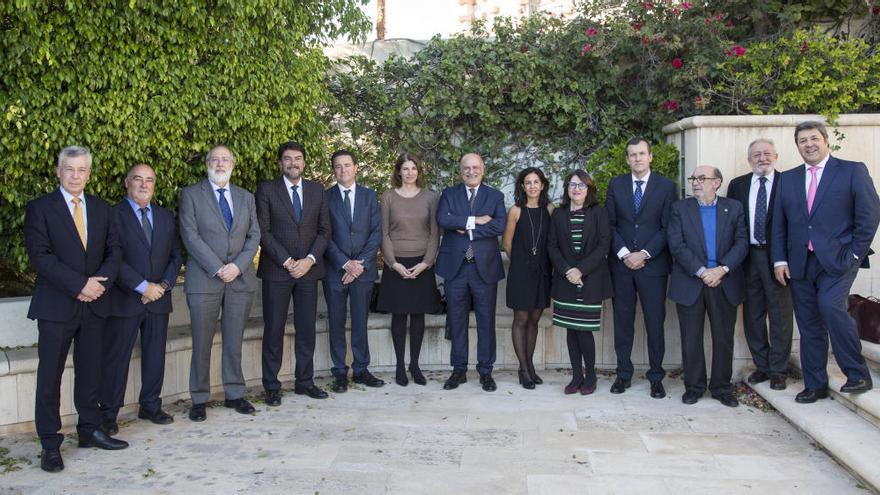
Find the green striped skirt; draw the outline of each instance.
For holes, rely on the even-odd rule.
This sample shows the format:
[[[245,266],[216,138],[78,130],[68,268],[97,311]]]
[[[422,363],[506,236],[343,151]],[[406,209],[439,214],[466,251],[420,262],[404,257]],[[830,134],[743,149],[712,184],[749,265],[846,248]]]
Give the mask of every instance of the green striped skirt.
[[[600,331],[602,304],[593,304],[573,303],[563,302],[553,299],[553,324],[560,327],[574,330],[593,331]]]

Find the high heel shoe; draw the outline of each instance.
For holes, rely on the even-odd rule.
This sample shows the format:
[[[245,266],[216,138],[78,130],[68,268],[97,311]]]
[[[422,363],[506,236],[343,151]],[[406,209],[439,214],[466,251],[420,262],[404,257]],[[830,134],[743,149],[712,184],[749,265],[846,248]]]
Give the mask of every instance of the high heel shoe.
[[[532,382],[537,385],[542,384],[543,384],[543,380],[536,373],[534,366],[530,366],[528,369],[528,373]]]
[[[535,383],[531,379],[528,372],[519,369],[518,373],[519,379],[519,383],[526,389],[531,390],[535,388]]]
[[[589,395],[595,392],[596,388],[596,382],[592,382],[589,386],[585,380],[580,387],[579,391],[581,395]]]
[[[584,382],[584,378],[581,376],[573,376],[571,381],[564,389],[564,393],[567,395],[575,394],[579,391]]]
[[[409,382],[405,370],[401,367],[396,368],[395,382],[400,386],[407,386]]]
[[[411,365],[409,369],[412,376],[412,381],[417,384],[424,386],[427,382],[425,377],[422,373],[419,367]]]

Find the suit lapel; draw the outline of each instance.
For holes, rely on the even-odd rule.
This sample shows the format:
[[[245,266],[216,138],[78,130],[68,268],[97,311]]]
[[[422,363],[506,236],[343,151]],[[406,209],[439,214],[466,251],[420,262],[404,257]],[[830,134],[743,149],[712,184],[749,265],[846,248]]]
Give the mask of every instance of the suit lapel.
[[[634,195],[633,184],[631,175],[626,175],[626,180],[622,182],[621,186],[624,186],[621,196],[624,200],[625,204],[629,206],[623,209],[627,212],[627,216],[633,220],[635,220],[636,215],[634,209]],[[643,190],[642,202],[640,212],[644,209],[645,204],[645,200],[647,196],[647,183],[646,186]]]
[[[276,191],[279,196],[279,199],[286,198],[286,201],[281,202],[286,205],[285,209],[295,223],[297,224],[293,207],[293,202],[292,191],[288,189],[284,180],[283,177],[276,180]],[[307,203],[305,199],[305,192],[304,181],[302,178],[299,185],[298,192],[302,200],[303,206],[302,210],[305,210]]]
[[[481,184],[476,193],[472,215],[475,215],[475,212],[480,211],[484,205],[487,199],[488,195],[488,186]],[[469,193],[465,187],[465,198],[467,204],[467,197]]]
[[[722,197],[718,197],[716,205],[716,224],[715,243],[716,261],[722,254],[721,246],[728,245],[728,241],[723,238],[727,230],[725,227],[729,221],[729,212],[728,205],[724,202]]]
[[[246,218],[248,213],[245,207],[245,198],[243,190],[237,187],[234,187],[230,184],[228,184],[229,191],[233,198],[233,222],[232,227],[230,230],[230,234],[239,225],[247,225]],[[219,204],[218,206],[218,212],[219,210]]]
[[[212,186],[208,179],[204,179],[202,183],[203,196],[210,206],[220,224],[225,228],[225,222],[220,211],[217,197],[216,197]],[[227,185],[227,192],[230,192]]]
[[[702,220],[699,203],[696,198],[691,198],[688,205],[688,210],[691,222],[697,232],[698,237],[700,241],[700,252],[703,256],[703,260],[707,260],[708,256],[706,250],[706,244]]]
[[[128,223],[129,227],[140,234],[135,236],[142,242],[148,251],[150,251],[150,243],[148,243],[140,219],[131,207],[127,199],[123,199],[120,203],[127,212],[123,214],[124,222]],[[150,207],[153,214],[153,222],[152,226],[155,237],[157,216],[155,206],[151,205]]]
[[[794,173],[794,183],[795,193],[799,203],[805,216],[808,216],[807,202],[806,183],[805,179],[806,169],[805,165],[801,165],[786,173]]]
[[[831,156],[827,162],[825,168],[822,172],[822,177],[818,185],[810,217],[812,217],[815,212],[819,210],[819,205],[824,198],[827,192],[833,185],[833,180],[837,177],[840,167],[839,163],[835,157]]]

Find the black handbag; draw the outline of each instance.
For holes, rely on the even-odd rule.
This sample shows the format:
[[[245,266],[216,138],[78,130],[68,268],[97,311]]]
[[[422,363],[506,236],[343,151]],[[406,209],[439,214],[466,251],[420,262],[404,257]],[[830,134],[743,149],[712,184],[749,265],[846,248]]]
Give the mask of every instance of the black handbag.
[[[865,297],[855,294],[851,294],[848,298],[848,311],[852,317],[856,320],[860,339],[880,345],[880,300],[874,297]]]

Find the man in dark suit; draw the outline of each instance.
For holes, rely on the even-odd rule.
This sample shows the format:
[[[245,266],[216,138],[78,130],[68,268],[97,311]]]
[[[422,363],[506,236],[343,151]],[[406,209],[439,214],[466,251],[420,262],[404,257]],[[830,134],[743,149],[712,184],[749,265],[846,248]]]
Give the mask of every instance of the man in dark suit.
[[[747,379],[749,383],[755,384],[771,379],[771,388],[783,391],[786,387],[787,368],[791,350],[793,325],[791,292],[788,287],[782,285],[775,279],[769,253],[773,205],[777,194],[780,175],[774,169],[778,156],[773,141],[766,139],[757,139],[748,146],[748,159],[752,172],[736,178],[729,184],[727,196],[738,201],[743,205],[750,243],[749,254],[744,264],[746,279],[746,298],[743,305],[744,332],[756,369]],[[769,335],[767,323],[769,315]]]
[[[121,260],[115,284],[110,291],[111,311],[103,341],[103,371],[100,400],[104,431],[111,435],[118,432],[117,415],[123,404],[131,356],[139,331],[141,347],[141,384],[138,417],[161,425],[173,422],[173,417],[162,410],[160,395],[164,378],[167,331],[169,314],[172,310],[171,292],[182,263],[182,254],[174,215],[166,209],[152,202],[156,180],[155,172],[149,165],[139,164],[131,167],[125,179],[127,196],[113,207],[113,219],[121,244]]]
[[[864,163],[842,160],[830,155],[827,130],[821,122],[809,121],[798,125],[795,130],[795,142],[805,163],[781,174],[772,227],[771,257],[774,263],[776,279],[783,285],[790,280],[796,319],[801,338],[800,349],[805,389],[795,397],[798,403],[811,403],[828,397],[827,357],[829,335],[837,363],[848,379],[840,391],[846,393],[861,393],[872,389],[872,379],[861,352],[861,345],[856,324],[847,312],[847,298],[861,262],[865,261],[880,220],[880,202],[872,180]]]
[[[322,184],[302,178],[305,165],[305,148],[300,144],[292,141],[280,145],[278,154],[282,177],[259,184],[255,196],[262,246],[257,276],[262,279],[262,292],[264,327],[262,346],[262,378],[267,406],[281,405],[281,382],[277,379],[283,356],[283,339],[291,298],[293,302],[295,337],[294,345],[295,363],[295,393],[318,399],[328,398],[328,394],[313,383],[318,281],[325,276],[323,257],[330,238],[330,222]]]
[[[612,235],[612,246],[609,258],[614,290],[614,340],[617,359],[617,377],[611,388],[611,393],[620,394],[630,387],[634,368],[631,360],[637,295],[642,307],[648,347],[649,369],[646,376],[650,382],[650,396],[658,399],[667,396],[661,380],[666,376],[662,364],[665,351],[665,333],[664,329],[667,282],[672,262],[667,247],[666,230],[670,207],[677,197],[675,184],[667,178],[652,173],[650,168],[652,157],[649,143],[643,138],[637,137],[627,143],[627,160],[632,173],[615,177],[609,182],[606,204]]]
[[[370,298],[373,286],[378,277],[376,258],[381,241],[381,217],[376,193],[370,189],[356,184],[357,164],[352,153],[343,149],[333,153],[331,160],[337,183],[325,191],[325,198],[329,211],[332,234],[325,255],[328,269],[323,281],[324,294],[328,310],[330,347],[332,363],[331,371],[335,379],[331,389],[338,393],[346,392],[348,386],[345,329],[347,306],[350,301],[352,369],[353,381],[369,387],[381,387],[385,382],[371,374],[368,369],[370,361],[367,326]]]
[[[443,232],[435,272],[443,278],[448,307],[447,318],[452,337],[451,362],[454,371],[444,385],[444,389],[453,389],[466,382],[468,359],[469,308],[474,307],[477,327],[477,368],[483,390],[494,391],[498,388],[491,374],[496,357],[495,312],[497,285],[504,275],[497,237],[503,233],[506,220],[503,194],[482,182],[485,164],[477,153],[467,153],[460,159],[460,172],[462,183],[445,189],[438,202],[437,221]]]
[[[256,410],[245,398],[245,383],[241,363],[242,340],[257,284],[253,262],[260,240],[260,232],[253,195],[229,182],[235,166],[234,154],[224,145],[217,145],[210,150],[206,158],[208,178],[181,191],[179,210],[181,239],[188,253],[184,286],[190,311],[193,343],[190,373],[190,393],[193,404],[188,417],[193,421],[204,421],[206,417],[206,403],[210,397],[210,360],[214,334],[221,311],[222,353],[221,371],[225,398],[224,406],[243,414],[253,414]]]
[[[690,179],[694,196],[673,203],[668,228],[668,246],[675,260],[670,281],[669,298],[676,303],[680,326],[685,388],[681,402],[693,405],[701,398],[707,387],[703,334],[705,314],[709,316],[712,338],[712,353],[711,376],[708,385],[712,397],[729,407],[738,406],[731,381],[735,326],[737,307],[744,299],[744,274],[741,266],[748,252],[747,234],[742,205],[737,201],[715,195],[723,180],[719,169],[708,166],[698,166]]]
[[[35,404],[35,423],[42,447],[40,468],[49,472],[61,471],[65,467],[59,450],[65,436],[59,433],[61,422],[59,407],[61,380],[70,346],[74,344],[74,365],[75,373],[74,402],[78,415],[79,447],[95,447],[111,450],[127,448],[127,442],[112,438],[100,429],[101,417],[98,402],[101,367],[101,341],[106,319],[110,311],[110,302],[104,293],[116,278],[119,262],[119,247],[109,205],[101,199],[83,192],[90,175],[92,158],[88,149],[76,146],[63,148],[58,157],[56,174],[60,181],[59,189],[27,203],[24,225],[25,244],[31,264],[37,275],[27,318],[37,319],[39,328],[37,378]]]

